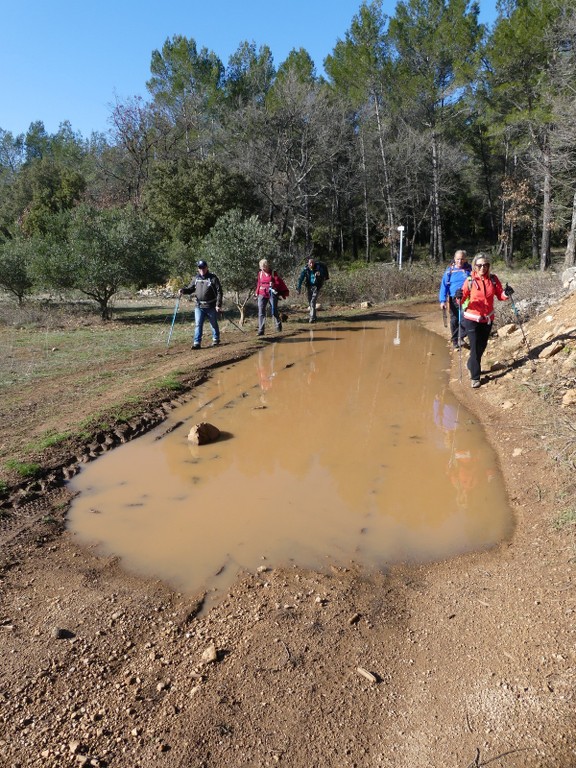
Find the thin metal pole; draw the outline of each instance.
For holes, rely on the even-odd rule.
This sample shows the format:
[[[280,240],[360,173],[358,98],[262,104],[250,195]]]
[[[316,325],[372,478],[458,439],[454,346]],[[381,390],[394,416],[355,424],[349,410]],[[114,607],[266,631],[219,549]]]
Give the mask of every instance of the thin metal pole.
[[[459,378],[461,384],[462,382],[462,346],[461,323],[461,305],[459,302],[458,309],[458,339],[459,361]]]
[[[519,324],[524,344],[527,350],[527,355],[533,367],[534,363],[532,356],[531,349],[526,335],[523,326],[519,313],[515,303],[510,294],[509,293],[508,297],[510,301],[513,312],[518,323]],[[508,288],[508,283],[506,283],[506,288]]]
[[[179,306],[180,297],[178,295],[176,302],[171,325],[167,341],[167,349],[169,345],[171,340],[171,339],[175,322]]]

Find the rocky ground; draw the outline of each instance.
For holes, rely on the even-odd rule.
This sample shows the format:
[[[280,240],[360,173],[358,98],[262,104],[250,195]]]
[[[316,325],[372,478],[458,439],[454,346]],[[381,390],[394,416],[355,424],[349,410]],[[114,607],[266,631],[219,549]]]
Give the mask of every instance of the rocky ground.
[[[516,523],[512,538],[491,551],[420,566],[401,565],[383,573],[366,572],[354,564],[320,574],[295,568],[245,573],[220,603],[202,612],[203,595],[177,594],[163,584],[125,574],[117,561],[77,545],[64,526],[68,497],[66,488],[51,482],[30,496],[23,493],[16,509],[3,508],[0,596],[0,763],[8,767],[87,765],[121,768],[202,768],[288,766],[415,768],[421,766],[468,768],[480,766],[571,768],[576,765],[575,683],[576,669],[574,495],[574,408],[571,391],[576,387],[576,298],[574,294],[525,325],[533,360],[527,357],[520,330],[491,340],[486,360],[493,368],[477,391],[459,379],[459,356],[453,358],[452,387],[465,405],[481,419],[499,457]],[[444,334],[436,305],[410,308],[429,329]],[[203,351],[206,368],[226,352]],[[162,403],[151,412],[162,418]]]

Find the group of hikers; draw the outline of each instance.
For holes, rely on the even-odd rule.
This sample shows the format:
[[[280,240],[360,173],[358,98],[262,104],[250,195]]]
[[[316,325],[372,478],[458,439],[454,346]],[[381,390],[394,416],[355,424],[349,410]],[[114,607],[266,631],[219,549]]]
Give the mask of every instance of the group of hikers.
[[[196,300],[194,335],[192,349],[201,349],[204,323],[207,319],[212,329],[212,346],[218,346],[220,342],[220,333],[218,318],[222,310],[223,290],[219,279],[215,274],[210,272],[206,260],[199,260],[197,264],[197,273],[188,285],[179,290],[179,295],[194,295]],[[259,269],[256,281],[255,295],[258,308],[258,337],[263,336],[265,331],[266,313],[269,304],[276,331],[282,331],[282,322],[278,307],[279,300],[288,298],[289,290],[281,277],[273,270],[267,258],[259,261]],[[297,294],[301,293],[302,285],[306,287],[309,310],[309,323],[315,323],[317,319],[317,305],[319,293],[325,281],[329,279],[329,271],[324,263],[310,257],[301,271],[297,283]]]
[[[504,302],[512,296],[514,290],[509,286],[503,287],[498,277],[490,272],[490,258],[484,253],[478,253],[470,264],[465,250],[460,249],[455,252],[453,260],[442,276],[439,293],[439,301],[445,317],[449,313],[452,348],[460,352],[464,346],[470,350],[467,364],[473,389],[481,386],[481,359],[486,349],[494,318],[494,298]],[[223,292],[219,278],[209,271],[207,261],[201,260],[196,263],[198,272],[188,286],[181,288],[178,295],[193,294],[196,299],[193,349],[201,348],[204,324],[207,319],[212,329],[212,346],[218,346],[220,342],[218,318],[222,308]],[[258,309],[258,337],[264,336],[268,304],[277,331],[282,331],[282,321],[279,311],[279,301],[288,297],[289,291],[283,279],[273,270],[267,258],[259,261],[255,292]],[[310,257],[301,271],[297,283],[297,293],[301,294],[302,286],[306,288],[309,312],[309,324],[317,321],[317,305],[319,294],[325,281],[329,279],[328,269],[324,263]]]
[[[440,305],[445,314],[449,310],[450,321],[451,343],[454,350],[460,351],[464,345],[470,350],[467,365],[470,375],[472,389],[481,386],[481,359],[486,349],[494,320],[494,300],[507,301],[515,291],[507,284],[504,288],[496,275],[490,273],[491,263],[489,257],[484,253],[479,253],[474,257],[472,264],[468,263],[466,251],[457,250],[451,263],[444,272],[440,285],[439,296]]]

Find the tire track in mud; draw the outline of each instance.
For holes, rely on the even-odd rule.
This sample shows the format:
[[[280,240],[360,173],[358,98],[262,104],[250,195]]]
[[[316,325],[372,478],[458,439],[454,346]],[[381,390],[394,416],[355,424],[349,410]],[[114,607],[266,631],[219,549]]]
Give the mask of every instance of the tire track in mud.
[[[166,419],[169,413],[192,398],[196,387],[203,383],[215,368],[231,364],[251,355],[260,347],[256,345],[241,350],[231,349],[202,361],[202,369],[194,372],[183,385],[183,391],[174,398],[159,397],[156,404],[148,402],[148,408],[139,416],[124,422],[118,422],[110,430],[96,432],[72,454],[52,461],[52,466],[45,466],[38,477],[7,488],[0,500],[0,570],[11,567],[19,558],[19,553],[36,540],[44,543],[60,534],[64,528],[66,514],[73,495],[66,487],[66,482],[79,472],[82,465],[94,460],[104,453],[132,440],[156,427]]]

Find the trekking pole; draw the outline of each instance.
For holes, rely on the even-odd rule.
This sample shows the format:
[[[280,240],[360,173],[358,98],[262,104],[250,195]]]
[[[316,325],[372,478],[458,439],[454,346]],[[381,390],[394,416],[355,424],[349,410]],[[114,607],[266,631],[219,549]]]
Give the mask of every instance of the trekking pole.
[[[459,380],[462,384],[462,346],[461,323],[461,303],[459,300],[458,305],[458,339],[459,361]]]
[[[447,313],[446,306],[443,306],[442,309],[442,315],[444,328],[447,328]]]
[[[169,346],[176,318],[179,306],[180,296],[178,296],[176,302],[171,325],[167,341],[167,348]]]
[[[230,318],[226,318],[229,323],[230,323],[239,330],[243,333],[247,332],[244,329],[232,320]]]
[[[506,283],[504,291],[508,297],[510,301],[513,312],[518,323],[522,334],[524,344],[527,350],[528,359],[532,362],[531,351],[523,326],[518,310],[514,301],[512,297],[512,290],[510,286]]]

